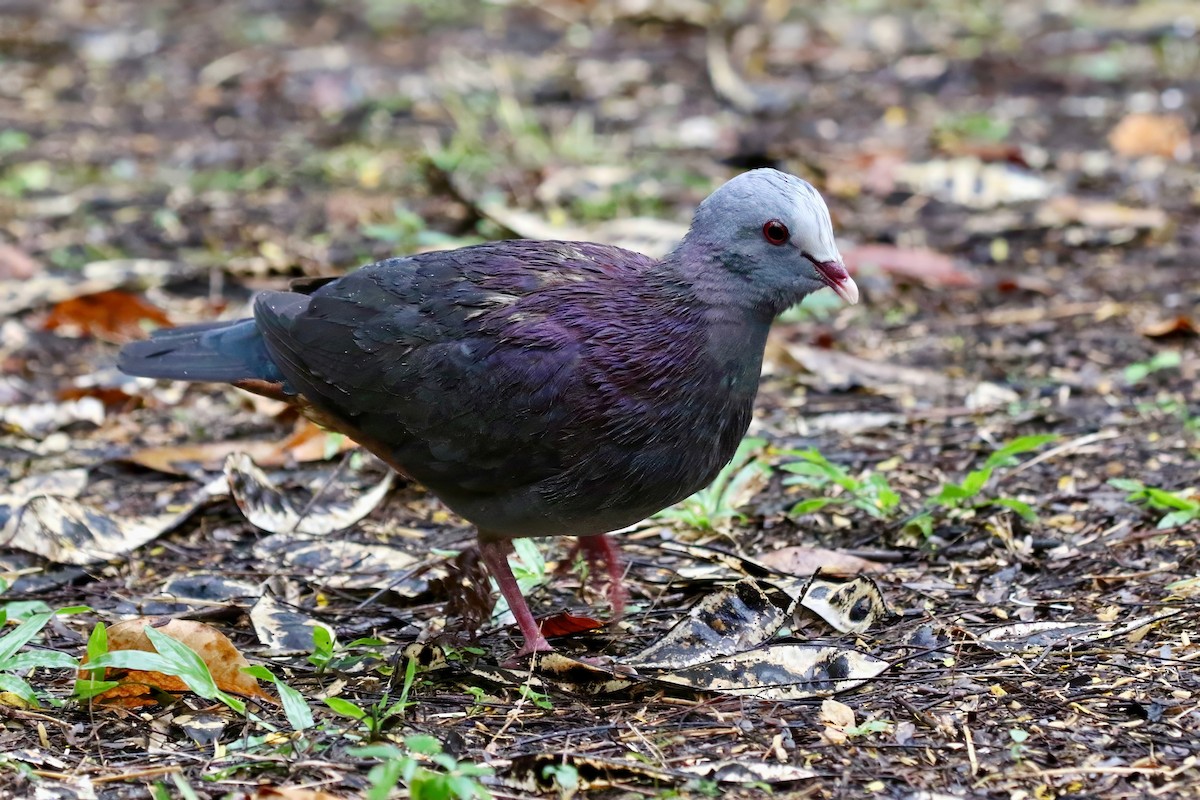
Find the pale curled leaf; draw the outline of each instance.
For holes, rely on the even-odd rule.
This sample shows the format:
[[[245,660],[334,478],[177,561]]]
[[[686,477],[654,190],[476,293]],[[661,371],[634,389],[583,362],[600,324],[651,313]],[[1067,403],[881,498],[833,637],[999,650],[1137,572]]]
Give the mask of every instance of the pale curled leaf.
[[[658,676],[658,681],[695,689],[770,700],[791,700],[832,695],[855,688],[878,676],[890,666],[888,662],[859,651],[829,646],[798,644],[776,644],[737,654],[708,663]]]
[[[301,573],[304,577],[321,586],[340,589],[388,589],[402,596],[414,597],[425,591],[431,578],[444,574],[444,570],[430,569],[417,574],[418,559],[400,548],[382,544],[361,544],[354,541],[314,539],[308,536],[280,533],[262,540],[255,547],[255,554],[264,561]]]
[[[681,772],[721,783],[744,784],[774,784],[794,782],[813,778],[818,775],[815,771],[798,765],[745,759],[702,762],[676,768]]]
[[[10,514],[0,534],[0,546],[13,548],[36,554],[56,563],[82,565],[107,561],[121,556],[154,539],[183,522],[212,496],[206,489],[196,490],[190,486],[180,492],[175,512],[148,516],[127,516],[103,511],[71,498],[45,495],[34,496]]]
[[[261,643],[273,653],[307,653],[313,649],[313,631],[317,628],[323,628],[333,633],[331,629],[302,611],[285,605],[269,593],[261,597],[250,611],[250,620]]]
[[[847,581],[830,580],[817,574],[805,587],[799,605],[812,611],[842,633],[862,633],[890,615],[882,592],[872,579],[862,575]]]
[[[95,397],[82,397],[78,399],[59,403],[43,403],[24,405],[8,405],[0,408],[0,430],[8,430],[25,437],[33,439],[41,439],[53,432],[81,422],[96,426],[100,425],[104,422],[105,411],[103,403]]]
[[[232,454],[226,461],[225,472],[231,492],[239,508],[248,520],[258,528],[273,533],[294,532],[315,535],[322,535],[349,528],[373,511],[384,498],[391,486],[394,474],[390,471],[366,491],[355,492],[359,484],[339,470],[330,474],[327,480],[319,485],[306,503],[296,503],[288,494],[277,488],[264,472],[246,454]],[[354,489],[347,488],[347,483],[354,483]]]
[[[752,578],[746,578],[707,596],[690,609],[687,616],[678,623],[659,641],[639,653],[625,659],[623,663],[640,668],[677,669],[704,663],[723,656],[752,648],[770,639],[789,618],[792,601],[786,594],[771,586],[761,584]]]
[[[1072,622],[1049,621],[1028,623],[1018,623],[994,627],[979,636],[979,643],[991,649],[999,651],[1032,650],[1066,645],[1100,641],[1132,633],[1167,619],[1181,612],[1181,609],[1173,609],[1161,614],[1138,618],[1119,624],[1080,621]]]

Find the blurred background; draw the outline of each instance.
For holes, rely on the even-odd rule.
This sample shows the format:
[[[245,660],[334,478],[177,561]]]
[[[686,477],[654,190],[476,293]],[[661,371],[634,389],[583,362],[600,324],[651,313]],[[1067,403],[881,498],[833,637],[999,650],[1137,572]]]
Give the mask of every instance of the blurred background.
[[[348,502],[365,517],[335,541],[367,542],[379,553],[406,550],[375,585],[370,563],[315,556],[308,563],[263,554],[266,526],[221,470],[229,453],[246,453],[288,487],[315,487],[323,502],[338,472],[325,461],[349,446],[275,403],[225,387],[130,379],[114,370],[117,347],[149,328],[243,314],[256,290],[282,288],[290,277],[337,274],[387,256],[502,237],[588,239],[664,254],[681,236],[698,201],[742,169],[774,165],[812,181],[826,199],[864,300],[853,308],[824,291],[789,312],[772,331],[755,420],[743,455],[714,487],[623,538],[634,602],[620,634],[572,642],[591,653],[649,643],[730,561],[664,543],[697,541],[802,575],[850,552],[873,571],[902,616],[863,639],[897,669],[848,700],[876,725],[828,739],[816,705],[698,699],[694,705],[656,695],[615,707],[572,688],[553,712],[513,691],[481,725],[466,692],[434,689],[416,714],[440,735],[455,723],[473,760],[571,749],[679,765],[703,750],[823,769],[854,796],[1166,796],[1195,782],[1195,675],[1178,665],[1196,654],[1197,531],[1200,531],[1200,172],[1195,158],[1200,100],[1200,2],[1099,0],[0,0],[0,590],[5,601],[94,606],[100,619],[159,612],[194,571],[276,587],[290,608],[336,626],[341,640],[383,635],[398,646],[433,635],[446,623],[433,609],[463,581],[429,582],[406,596],[393,591],[414,573],[423,582],[473,534],[418,487],[353,476]],[[46,726],[12,713],[0,749],[41,769],[142,771],[146,716]],[[1011,622],[1129,621],[1182,612],[1021,660],[1014,647],[977,647],[983,632]],[[521,574],[537,613],[589,607],[546,566],[566,556],[568,542],[539,542]],[[319,786],[330,763],[348,769],[344,789],[359,790],[367,764],[292,741],[259,761],[264,770],[321,755],[293,774]],[[226,773],[212,747],[170,742],[196,785],[212,766],[244,790],[267,772]],[[54,622],[49,646],[79,652],[87,632]],[[232,611],[229,629],[242,644],[276,647]],[[304,652],[313,640],[309,617],[295,614]],[[500,653],[504,632],[495,623],[484,640]],[[368,669],[355,690],[388,684]],[[131,761],[106,746],[120,735]]]

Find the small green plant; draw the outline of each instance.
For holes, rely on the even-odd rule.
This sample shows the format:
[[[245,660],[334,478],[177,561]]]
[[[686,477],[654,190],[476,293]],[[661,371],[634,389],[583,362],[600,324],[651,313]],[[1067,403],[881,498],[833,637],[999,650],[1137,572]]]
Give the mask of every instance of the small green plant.
[[[1021,763],[1024,759],[1025,754],[1028,749],[1026,743],[1029,737],[1029,733],[1022,729],[1018,729],[1014,728],[1009,730],[1009,735],[1012,743],[1009,748],[1010,757],[1017,763]]]
[[[578,770],[575,766],[565,763],[543,765],[542,772],[542,778],[551,782],[559,791],[561,797],[566,799],[573,798],[580,790],[580,779]]]
[[[893,728],[895,724],[888,720],[876,719],[871,719],[863,722],[862,724],[845,729],[846,736],[850,738],[867,738],[874,734],[881,733],[889,733]]]
[[[408,699],[415,677],[417,665],[416,660],[409,658],[406,665],[405,674],[400,697],[395,703],[391,703],[389,693],[385,691],[380,700],[365,709],[349,701],[339,697],[327,697],[324,701],[336,714],[359,721],[365,729],[367,741],[376,741],[382,738],[383,734],[403,718],[410,706],[416,703]]]
[[[1018,464],[1017,456],[1038,449],[1044,445],[1056,441],[1059,437],[1053,434],[1040,434],[1019,437],[1004,445],[988,457],[981,468],[971,471],[960,483],[948,482],[942,485],[937,493],[926,501],[926,510],[910,520],[908,524],[928,536],[932,534],[934,515],[968,509],[974,510],[990,506],[1010,509],[1029,522],[1036,521],[1037,515],[1029,504],[1015,498],[1005,497],[989,497],[983,496],[997,469]]]
[[[382,759],[380,763],[370,769],[368,776],[371,785],[366,795],[367,800],[387,800],[396,786],[402,783],[408,790],[408,796],[416,800],[490,800],[491,795],[478,779],[493,774],[491,769],[481,765],[460,763],[453,755],[444,752],[441,743],[430,735],[410,735],[404,739],[404,750],[392,744],[379,744],[350,750],[350,754],[357,757]]]
[[[1128,385],[1136,385],[1155,373],[1166,370],[1178,368],[1182,362],[1182,355],[1176,350],[1166,350],[1157,353],[1147,361],[1133,363],[1127,366],[1124,371],[1124,379]]]
[[[845,306],[844,301],[833,292],[815,292],[805,297],[802,302],[792,306],[779,316],[778,322],[784,324],[792,324],[801,322],[820,321],[830,318]]]
[[[394,208],[394,218],[386,222],[363,225],[361,232],[365,237],[386,243],[399,251],[405,252],[421,248],[440,246],[452,246],[459,247],[477,243],[483,240],[479,237],[457,237],[429,228],[421,216],[397,204]]]
[[[328,671],[345,671],[364,661],[381,660],[385,658],[380,649],[385,643],[380,639],[369,637],[360,638],[343,645],[339,644],[331,631],[323,625],[316,625],[313,629],[313,651],[307,658],[319,675]]]
[[[1165,512],[1156,525],[1158,529],[1177,527],[1192,522],[1200,521],[1200,489],[1186,489],[1174,492],[1147,486],[1140,481],[1128,479],[1110,479],[1109,484],[1128,493],[1127,501],[1141,504],[1156,512]]]
[[[52,668],[75,669],[78,665],[77,660],[64,653],[46,650],[32,650],[18,652],[34,638],[56,614],[48,610],[28,614],[18,626],[0,638],[0,692],[10,693],[30,707],[39,707],[38,695],[20,673],[37,668]],[[6,625],[10,606],[0,609],[0,630]],[[71,610],[64,609],[61,614]]]
[[[263,666],[255,665],[243,669],[243,671],[259,680],[274,684],[279,694],[281,703],[288,721],[294,730],[301,731],[314,726],[315,722],[310,709],[302,694],[288,685]]]
[[[553,704],[548,695],[538,691],[527,684],[524,684],[519,687],[519,691],[523,698],[530,702],[537,707],[544,710],[549,710],[553,709]]]
[[[862,510],[876,518],[890,518],[899,511],[901,497],[889,485],[882,474],[868,472],[861,478],[854,477],[843,467],[831,462],[815,448],[787,451],[783,455],[799,459],[782,465],[780,469],[791,474],[783,480],[785,485],[800,485],[823,491],[835,486],[839,488],[841,493],[835,496],[809,498],[793,506],[789,514],[798,515],[814,512],[834,504],[847,505]]]
[[[984,113],[968,113],[945,117],[935,126],[934,137],[940,145],[945,146],[965,141],[972,142],[998,143],[1004,141],[1012,131],[1011,121]]]
[[[758,459],[758,452],[767,444],[763,438],[748,437],[743,439],[729,464],[721,470],[711,484],[678,504],[655,515],[657,519],[680,521],[691,527],[707,530],[716,530],[734,520],[744,520],[745,516],[738,509],[771,473],[769,467]]]

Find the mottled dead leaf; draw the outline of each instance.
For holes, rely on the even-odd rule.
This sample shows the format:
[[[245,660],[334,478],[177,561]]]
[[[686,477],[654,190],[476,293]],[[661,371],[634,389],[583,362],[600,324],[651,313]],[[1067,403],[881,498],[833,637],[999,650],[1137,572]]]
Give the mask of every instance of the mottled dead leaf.
[[[264,594],[255,604],[250,613],[250,620],[261,643],[272,653],[307,653],[313,650],[313,630],[318,627],[324,627],[333,635],[333,630],[297,608],[286,605],[270,594]]]
[[[364,489],[351,470],[338,469],[330,472],[326,478],[315,482],[301,502],[279,489],[255,463],[251,457],[243,453],[229,456],[225,465],[225,472],[231,492],[239,508],[250,522],[261,529],[273,533],[291,532],[314,535],[322,535],[349,528],[366,516],[383,500],[391,486],[395,473],[389,470],[372,485]]]
[[[752,648],[769,640],[788,619],[793,602],[784,592],[749,577],[707,596],[693,606],[685,617],[660,640],[644,650],[623,660],[625,664],[639,668],[659,668],[678,669],[708,662],[717,658]]]
[[[871,578],[863,576],[843,581],[831,580],[817,574],[806,586],[798,605],[815,613],[841,633],[863,633],[890,615],[882,592]]]
[[[666,673],[656,678],[662,682],[694,689],[771,700],[790,700],[833,695],[858,687],[881,674],[889,667],[889,663],[863,652],[830,646],[788,643],[771,645],[689,668]]]

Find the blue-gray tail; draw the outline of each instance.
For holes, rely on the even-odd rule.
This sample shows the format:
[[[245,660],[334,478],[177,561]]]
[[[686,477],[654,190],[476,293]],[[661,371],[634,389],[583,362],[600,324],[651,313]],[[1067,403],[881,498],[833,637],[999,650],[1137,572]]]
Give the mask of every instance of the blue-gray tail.
[[[192,381],[233,382],[252,380],[282,382],[284,378],[271,358],[254,319],[246,319],[237,321],[209,323],[157,330],[149,340],[131,343],[123,347],[118,358],[118,368],[126,374],[156,378],[165,378]]]

